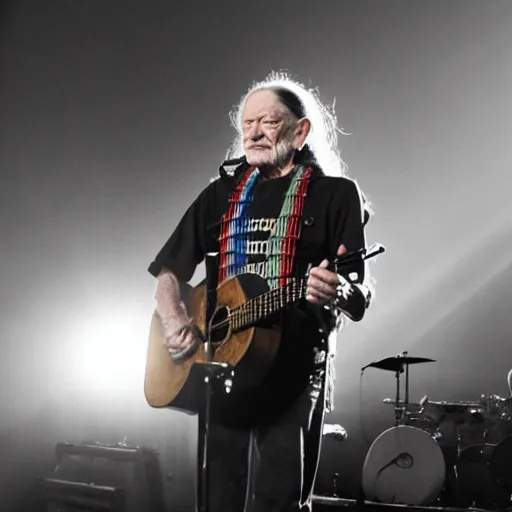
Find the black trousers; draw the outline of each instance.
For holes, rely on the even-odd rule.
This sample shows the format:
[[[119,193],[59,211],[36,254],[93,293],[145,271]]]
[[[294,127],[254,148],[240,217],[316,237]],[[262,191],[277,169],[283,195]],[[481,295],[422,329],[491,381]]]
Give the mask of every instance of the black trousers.
[[[311,499],[318,465],[322,435],[325,399],[325,371],[320,371],[311,377],[308,386],[283,414],[268,424],[249,429],[228,428],[217,424],[212,424],[210,430],[209,450],[210,512],[311,512]]]

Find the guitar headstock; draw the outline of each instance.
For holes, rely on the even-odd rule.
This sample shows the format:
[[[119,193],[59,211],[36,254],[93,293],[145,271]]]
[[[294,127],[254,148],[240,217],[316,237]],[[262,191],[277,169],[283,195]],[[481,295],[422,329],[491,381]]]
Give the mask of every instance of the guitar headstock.
[[[329,264],[328,269],[337,273],[341,273],[348,268],[369,259],[373,258],[382,253],[385,252],[385,247],[377,242],[368,248],[362,248],[356,251],[352,251],[337,257]]]

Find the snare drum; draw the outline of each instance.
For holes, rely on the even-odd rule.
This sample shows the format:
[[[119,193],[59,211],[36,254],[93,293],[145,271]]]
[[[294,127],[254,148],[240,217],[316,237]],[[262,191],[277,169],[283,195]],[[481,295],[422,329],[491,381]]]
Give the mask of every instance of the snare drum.
[[[432,436],[423,430],[409,426],[400,425],[386,430],[375,439],[368,452],[363,466],[362,479],[363,490],[367,499],[379,502],[412,505],[425,505],[432,504],[440,495],[445,479],[445,460],[441,449]]]

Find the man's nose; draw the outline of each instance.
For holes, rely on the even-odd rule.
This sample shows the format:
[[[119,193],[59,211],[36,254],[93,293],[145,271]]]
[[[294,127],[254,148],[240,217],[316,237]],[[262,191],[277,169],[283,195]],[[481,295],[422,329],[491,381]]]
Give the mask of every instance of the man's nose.
[[[251,126],[249,131],[247,134],[248,137],[251,141],[256,142],[262,139],[264,135],[262,132],[260,124],[255,122]]]

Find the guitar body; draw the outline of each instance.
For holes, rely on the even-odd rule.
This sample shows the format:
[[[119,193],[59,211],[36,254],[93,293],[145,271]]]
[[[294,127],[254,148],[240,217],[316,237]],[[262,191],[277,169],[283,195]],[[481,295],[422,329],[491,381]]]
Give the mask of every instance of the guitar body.
[[[195,353],[183,361],[177,362],[173,360],[164,344],[164,339],[160,322],[155,311],[151,321],[144,387],[145,396],[149,405],[156,408],[171,407],[195,414],[198,410],[197,389],[199,382],[189,379],[194,363],[207,361],[202,343]],[[251,327],[234,333],[228,323],[224,329],[216,331],[213,337],[214,361],[227,363],[236,369],[232,387],[238,392],[252,391],[257,389],[272,367],[281,341],[281,331],[279,326],[259,327]],[[244,274],[226,280],[217,288],[217,306],[211,320],[215,323],[225,318],[226,310],[231,310],[268,291],[267,282],[256,274]],[[187,301],[188,312],[195,320],[197,326],[205,336],[206,332],[205,317],[206,287],[202,285],[193,289]]]

